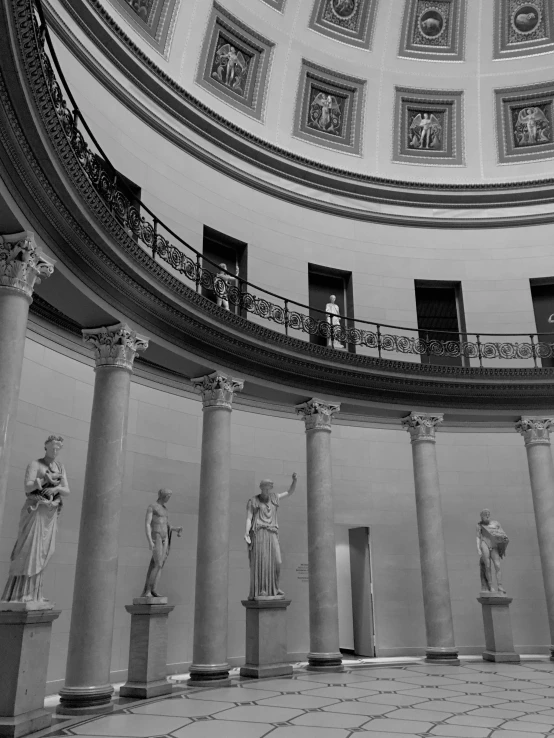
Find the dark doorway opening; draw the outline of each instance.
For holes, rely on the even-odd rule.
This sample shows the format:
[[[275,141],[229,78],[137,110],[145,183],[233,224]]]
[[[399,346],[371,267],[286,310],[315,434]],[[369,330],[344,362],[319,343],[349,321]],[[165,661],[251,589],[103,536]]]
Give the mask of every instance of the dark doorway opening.
[[[224,264],[232,279],[231,284],[236,284],[242,293],[247,291],[248,270],[247,257],[247,244],[204,225],[203,244],[203,255],[202,264],[203,268],[211,272],[214,276],[223,269],[219,265]],[[202,294],[213,302],[217,302],[217,297],[214,290],[202,287]],[[230,301],[229,310],[246,318],[246,311]]]
[[[309,296],[310,317],[316,321],[327,321],[343,328],[354,328],[354,307],[352,277],[351,272],[329,268],[314,264],[308,264]],[[328,339],[323,335],[310,335],[310,342],[325,346],[329,346],[354,352],[356,347],[352,344],[345,344],[337,338]],[[326,307],[331,301],[332,294],[336,298],[335,303],[338,307],[340,317],[335,318],[326,316]]]
[[[434,341],[438,342],[444,349],[444,354],[437,353],[423,354],[421,358],[422,363],[455,366],[466,366],[466,361],[459,351],[460,343],[466,339],[465,320],[463,310],[461,283],[454,282],[415,280],[415,292],[419,338],[428,343]]]

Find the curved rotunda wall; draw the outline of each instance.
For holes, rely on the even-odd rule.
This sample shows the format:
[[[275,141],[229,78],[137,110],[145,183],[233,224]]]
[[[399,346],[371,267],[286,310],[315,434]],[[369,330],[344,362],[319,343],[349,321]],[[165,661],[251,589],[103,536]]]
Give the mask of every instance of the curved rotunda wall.
[[[541,225],[491,229],[419,228],[361,222],[293,205],[231,179],[191,156],[141,121],[92,77],[60,44],[57,45],[61,65],[86,119],[115,167],[142,188],[142,200],[170,227],[196,249],[202,251],[204,225],[248,244],[248,281],[303,304],[308,304],[308,263],[353,272],[354,318],[416,328],[417,324],[414,279],[461,281],[467,331],[478,333],[536,333],[529,279],[554,276],[553,225]],[[160,107],[155,112],[163,121],[170,119]],[[122,84],[130,85],[120,74],[111,71]],[[183,129],[184,135],[199,141],[197,135]],[[138,98],[147,107],[150,101]],[[222,153],[224,160],[233,158]],[[282,186],[292,188],[284,180]]]
[[[462,183],[516,181],[553,176],[554,158],[552,122],[554,26],[552,6],[545,0],[436,0],[221,0],[214,3],[203,0],[140,0],[96,0],[150,60],[190,93],[226,119],[263,140],[305,157],[353,172],[416,182],[421,179]],[[239,86],[217,80],[218,66],[215,60],[220,32],[238,49],[249,68]],[[409,145],[409,130],[415,116],[427,110],[442,128],[441,142],[425,150]],[[545,135],[513,140],[520,110],[525,106],[538,107],[537,120]],[[337,118],[320,126],[308,121],[310,108],[316,118],[322,114],[321,104],[313,102],[321,91],[332,95]],[[166,21],[155,18],[154,7],[163,5]]]
[[[162,590],[176,607],[170,617],[169,658],[171,672],[183,671],[191,661],[200,455],[202,417],[200,397],[150,385],[134,375],[131,390],[128,439],[119,534],[119,564],[112,666],[114,680],[122,680],[127,666],[130,618],[124,608],[141,590],[150,555],[144,533],[144,514],[158,488],[168,486],[175,492],[169,506],[172,524],[184,526],[183,538],[175,537],[170,558],[162,576]],[[475,599],[479,589],[478,557],[475,548],[475,528],[480,509],[488,505],[512,539],[504,566],[506,589],[514,599],[511,612],[516,648],[522,652],[544,652],[548,642],[547,618],[524,444],[516,432],[474,432],[470,426],[463,432],[437,431],[437,450],[456,641],[462,652],[480,653],[483,643],[481,612]],[[377,655],[421,654],[425,647],[425,637],[410,440],[405,430],[343,425],[339,415],[332,425],[332,453],[335,520],[338,525],[370,526]],[[48,677],[50,693],[57,691],[64,677],[94,375],[90,359],[30,331],[27,340],[0,553],[0,579],[5,580],[23,498],[23,477],[27,462],[41,454],[44,440],[51,433],[62,434],[66,440],[61,458],[67,469],[71,493],[62,511],[56,550],[45,574],[45,592],[63,612],[54,624]],[[306,479],[304,425],[297,417],[244,410],[238,396],[232,416],[231,516],[228,656],[236,664],[244,658],[244,609],[239,601],[248,593],[247,555],[243,538],[246,504],[262,478],[271,477],[279,488],[287,489],[292,471],[299,472],[298,491],[280,507],[280,534],[284,561],[283,586],[293,602],[288,612],[288,649],[293,660],[304,656],[309,649],[306,520]]]

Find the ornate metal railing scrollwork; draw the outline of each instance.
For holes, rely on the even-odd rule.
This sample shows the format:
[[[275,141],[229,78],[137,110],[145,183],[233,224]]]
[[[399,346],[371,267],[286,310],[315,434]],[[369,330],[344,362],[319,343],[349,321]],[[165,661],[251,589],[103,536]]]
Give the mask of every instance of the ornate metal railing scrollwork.
[[[429,364],[439,359],[459,359],[467,366],[476,361],[483,368],[484,362],[519,360],[536,362],[554,357],[554,333],[538,335],[494,334],[454,334],[450,331],[433,330],[431,337],[422,335],[416,328],[380,324],[339,315],[340,325],[335,324],[338,317],[273,293],[227,272],[228,281],[218,277],[224,270],[188,244],[158,218],[145,203],[137,199],[102,149],[80,111],[63,74],[51,40],[40,0],[21,0],[18,4],[31,14],[35,40],[44,76],[45,87],[63,131],[82,169],[97,192],[128,235],[150,252],[153,258],[162,261],[194,285],[196,291],[203,290],[228,302],[239,316],[252,315],[284,328],[286,336],[295,331],[322,338],[332,348],[361,347],[382,358],[384,354],[425,356]]]

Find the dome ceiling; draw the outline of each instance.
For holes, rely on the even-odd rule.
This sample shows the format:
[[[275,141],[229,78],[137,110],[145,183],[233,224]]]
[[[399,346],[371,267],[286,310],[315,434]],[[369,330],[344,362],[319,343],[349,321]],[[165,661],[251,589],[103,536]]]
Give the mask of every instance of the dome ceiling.
[[[425,181],[452,184],[523,182],[554,177],[554,0],[281,0],[87,0],[93,5],[102,5],[137,48],[180,87],[249,136],[297,156],[351,173],[411,182]]]

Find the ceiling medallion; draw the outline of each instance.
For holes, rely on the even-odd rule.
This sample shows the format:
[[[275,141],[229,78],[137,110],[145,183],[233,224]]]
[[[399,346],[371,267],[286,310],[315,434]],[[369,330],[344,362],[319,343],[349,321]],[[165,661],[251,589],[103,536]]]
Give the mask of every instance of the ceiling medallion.
[[[445,29],[446,25],[444,17],[441,11],[437,7],[428,8],[421,13],[418,19],[418,26],[421,33],[424,37],[431,39],[435,39],[442,35]]]
[[[512,15],[511,24],[514,30],[520,35],[525,36],[533,33],[541,21],[542,15],[540,8],[533,3],[521,3],[515,10]]]
[[[330,0],[329,4],[332,11],[337,17],[343,20],[351,18],[356,12],[359,0]]]

